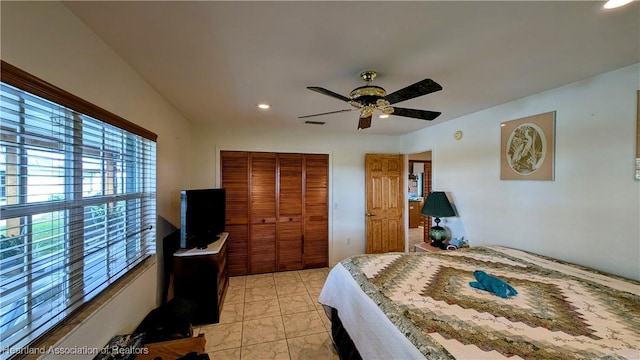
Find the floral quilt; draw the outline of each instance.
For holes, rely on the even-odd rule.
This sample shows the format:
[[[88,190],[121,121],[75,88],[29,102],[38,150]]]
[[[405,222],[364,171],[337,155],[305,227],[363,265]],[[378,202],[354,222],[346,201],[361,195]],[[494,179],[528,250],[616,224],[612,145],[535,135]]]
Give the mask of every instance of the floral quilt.
[[[532,359],[640,359],[640,282],[605,274],[586,268],[518,250],[501,247],[478,247],[463,250],[431,253],[394,253],[354,256],[341,262],[365,293],[372,299],[391,321],[416,347],[427,358],[492,358],[491,353],[498,357]],[[505,298],[469,286],[469,282],[475,281],[474,270],[482,270],[505,281],[517,290],[517,296]]]

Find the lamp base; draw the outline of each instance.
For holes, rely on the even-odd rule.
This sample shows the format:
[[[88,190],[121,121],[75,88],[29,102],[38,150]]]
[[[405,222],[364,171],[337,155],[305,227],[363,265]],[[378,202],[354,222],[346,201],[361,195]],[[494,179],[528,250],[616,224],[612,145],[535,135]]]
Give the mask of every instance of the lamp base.
[[[444,248],[446,246],[442,243],[446,238],[447,234],[445,229],[443,227],[439,226],[433,226],[429,231],[429,236],[431,240],[431,241],[430,245],[434,247]]]

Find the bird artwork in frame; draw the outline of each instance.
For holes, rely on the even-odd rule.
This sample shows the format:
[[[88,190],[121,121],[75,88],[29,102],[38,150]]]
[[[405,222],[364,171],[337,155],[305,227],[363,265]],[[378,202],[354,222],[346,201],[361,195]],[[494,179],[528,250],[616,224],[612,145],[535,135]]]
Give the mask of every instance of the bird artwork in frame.
[[[555,111],[545,113],[501,123],[501,165],[500,180],[554,180],[555,122]]]

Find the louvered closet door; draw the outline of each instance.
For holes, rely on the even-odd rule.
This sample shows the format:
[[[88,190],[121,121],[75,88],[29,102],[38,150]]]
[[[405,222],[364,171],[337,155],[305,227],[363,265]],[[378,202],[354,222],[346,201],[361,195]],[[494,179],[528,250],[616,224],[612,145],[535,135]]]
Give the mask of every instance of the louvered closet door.
[[[278,243],[278,271],[303,269],[303,220],[302,216],[303,210],[303,155],[299,154],[278,154],[279,193],[278,208],[278,227],[277,231]]]
[[[277,217],[276,208],[276,177],[277,155],[273,153],[251,153],[249,157],[250,161],[250,179],[249,208],[250,214],[249,237],[249,272],[253,274],[276,271],[276,221]]]
[[[230,276],[243,275],[248,274],[248,253],[249,203],[248,199],[249,195],[249,172],[248,153],[244,152],[222,151],[220,155],[221,169],[221,186],[226,189],[226,218],[225,231],[229,233],[227,241],[228,251],[227,259],[228,263],[228,271]]]
[[[328,266],[328,202],[329,176],[328,155],[318,154],[310,154],[304,156],[305,191],[304,222],[304,268],[323,267]]]

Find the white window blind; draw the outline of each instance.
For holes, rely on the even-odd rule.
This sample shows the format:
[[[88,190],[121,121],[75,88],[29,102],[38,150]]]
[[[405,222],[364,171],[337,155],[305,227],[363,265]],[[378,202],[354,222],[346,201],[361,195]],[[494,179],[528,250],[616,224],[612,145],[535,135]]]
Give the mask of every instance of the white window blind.
[[[71,313],[155,252],[156,190],[156,145],[154,141],[93,117],[27,92],[4,82],[3,78],[0,95],[0,327],[1,359],[7,358],[18,349],[24,347],[62,321]]]

